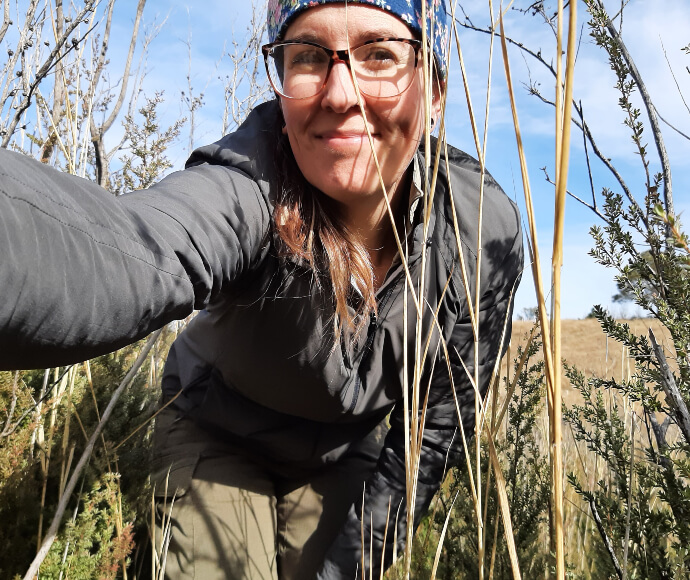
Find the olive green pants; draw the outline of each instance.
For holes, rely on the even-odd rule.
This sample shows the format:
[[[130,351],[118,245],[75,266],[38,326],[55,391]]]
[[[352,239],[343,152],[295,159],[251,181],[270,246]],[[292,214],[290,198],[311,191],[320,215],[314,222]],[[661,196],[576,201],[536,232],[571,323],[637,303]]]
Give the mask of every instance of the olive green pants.
[[[352,446],[341,460],[319,470],[285,474],[283,469],[249,456],[236,447],[228,445],[170,409],[164,409],[156,419],[153,474],[156,500],[156,522],[154,544],[159,569],[163,568],[167,579],[226,580],[255,579],[308,580],[315,577],[351,506],[362,494],[363,483],[376,467],[386,429],[381,425],[363,440]]]

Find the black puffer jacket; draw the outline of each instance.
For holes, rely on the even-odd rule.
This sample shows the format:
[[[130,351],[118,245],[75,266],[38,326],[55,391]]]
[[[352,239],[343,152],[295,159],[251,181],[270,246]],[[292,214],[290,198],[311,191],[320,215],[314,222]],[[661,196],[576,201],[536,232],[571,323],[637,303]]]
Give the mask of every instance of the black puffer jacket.
[[[405,472],[403,388],[413,381],[416,313],[402,267],[393,268],[377,294],[378,312],[356,344],[332,348],[332,297],[301,264],[277,259],[271,235],[276,114],[275,103],[259,106],[237,132],[192,154],[187,170],[172,174],[148,190],[115,198],[91,183],[58,172],[11,152],[0,152],[0,275],[5,299],[0,302],[0,369],[45,367],[81,360],[124,346],[172,320],[203,309],[173,345],[166,368],[163,388],[169,396],[183,390],[176,404],[197,421],[241,439],[244,445],[275,459],[309,466],[337,460],[351,441],[369,432],[392,409],[391,426],[377,470],[365,489],[366,528],[372,511],[375,549],[380,553],[389,501],[396,507],[405,496]],[[510,326],[510,300],[522,270],[522,238],[518,210],[488,174],[485,179],[480,261],[478,257],[479,168],[475,159],[451,148],[449,170],[442,162],[427,232],[421,222],[421,206],[406,242],[412,281],[418,285],[425,251],[425,270],[422,306],[423,349],[430,336],[421,384],[429,389],[415,515],[418,522],[443,476],[461,412],[465,433],[471,433],[474,422],[474,388],[467,375],[475,372],[474,339],[466,286],[473,298],[479,282],[478,338],[479,390],[484,391]],[[322,570],[322,578],[354,578],[361,542],[360,507],[354,507]],[[463,250],[462,261],[458,255],[455,220]],[[400,518],[397,538],[404,538],[404,518]],[[408,330],[402,330],[406,306]],[[439,348],[439,335],[448,348]],[[408,361],[404,362],[406,336]]]

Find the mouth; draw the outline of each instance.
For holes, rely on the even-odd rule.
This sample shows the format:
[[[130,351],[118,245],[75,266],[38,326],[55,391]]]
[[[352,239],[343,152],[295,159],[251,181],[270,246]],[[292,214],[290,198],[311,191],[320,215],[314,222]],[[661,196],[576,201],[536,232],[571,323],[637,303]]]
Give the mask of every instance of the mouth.
[[[359,147],[369,144],[369,137],[366,130],[332,130],[320,132],[315,136],[318,140],[322,141],[324,145],[336,148],[347,147]],[[379,135],[375,132],[371,130],[371,136],[375,141]]]

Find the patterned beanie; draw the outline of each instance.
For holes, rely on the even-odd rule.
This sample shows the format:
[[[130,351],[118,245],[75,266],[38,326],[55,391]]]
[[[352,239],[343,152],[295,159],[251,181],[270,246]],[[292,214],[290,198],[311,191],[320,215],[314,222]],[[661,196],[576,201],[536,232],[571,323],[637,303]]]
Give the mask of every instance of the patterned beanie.
[[[347,0],[348,4],[362,4],[378,8],[391,13],[405,22],[411,30],[417,33],[421,39],[422,31],[422,2],[426,2],[426,27],[428,38],[433,38],[433,48],[441,78],[445,79],[447,74],[447,57],[449,30],[447,22],[447,13],[446,0]],[[267,26],[269,42],[273,42],[284,35],[291,21],[299,14],[309,8],[329,3],[345,3],[346,0],[268,0]]]

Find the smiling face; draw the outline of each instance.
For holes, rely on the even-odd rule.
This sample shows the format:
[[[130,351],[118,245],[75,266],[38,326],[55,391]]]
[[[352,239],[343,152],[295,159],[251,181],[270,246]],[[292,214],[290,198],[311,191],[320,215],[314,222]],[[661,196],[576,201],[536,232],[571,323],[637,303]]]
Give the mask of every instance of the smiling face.
[[[285,121],[285,129],[296,161],[305,178],[315,187],[350,210],[358,208],[373,211],[383,206],[380,183],[366,128],[370,131],[388,193],[394,195],[422,137],[424,122],[424,86],[422,66],[418,66],[412,84],[403,94],[381,99],[361,94],[366,123],[362,115],[350,71],[344,62],[335,62],[322,92],[313,97],[300,100],[281,98],[281,106]],[[376,8],[360,5],[351,5],[346,9],[342,4],[328,4],[307,10],[295,19],[286,30],[285,39],[311,41],[332,49],[348,49],[348,36],[350,46],[356,46],[368,40],[385,37],[413,38],[411,31],[401,19]]]

